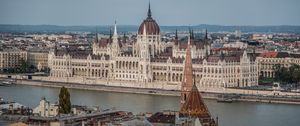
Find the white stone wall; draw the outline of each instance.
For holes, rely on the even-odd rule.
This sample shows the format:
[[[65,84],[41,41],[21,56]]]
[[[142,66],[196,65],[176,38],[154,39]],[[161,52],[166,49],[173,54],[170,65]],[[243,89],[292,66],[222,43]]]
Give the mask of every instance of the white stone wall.
[[[258,65],[259,76],[272,78],[275,77],[275,69],[276,65],[279,65],[281,67],[288,67],[292,65],[292,64],[296,64],[300,65],[300,58],[294,58],[290,57],[282,58],[271,58],[257,57],[257,61]]]
[[[176,87],[181,84],[183,75],[183,63],[172,63],[172,61],[164,62],[150,62],[146,63],[138,57],[116,57],[115,60],[93,60],[88,58],[86,59],[73,59],[69,56],[54,56],[55,58],[51,60],[53,63],[51,70],[51,77],[61,79],[70,79],[65,81],[77,80],[76,82],[93,84],[94,83],[111,83],[113,85],[119,86],[148,87],[165,87],[163,88],[172,87]],[[227,87],[244,87],[257,85],[258,81],[258,71],[256,62],[250,61],[246,54],[245,56],[241,57],[241,62],[227,62],[223,61],[215,62],[206,62],[206,60],[201,64],[193,64],[193,67],[196,81],[199,85],[199,87],[218,88]],[[160,83],[168,83],[168,85],[157,85]],[[120,84],[112,83],[120,81]],[[137,85],[133,84],[137,82]]]
[[[45,99],[42,99],[37,107],[33,109],[33,114],[37,114],[43,117],[50,117],[57,116],[58,114],[58,106],[53,104],[49,104],[51,103]]]

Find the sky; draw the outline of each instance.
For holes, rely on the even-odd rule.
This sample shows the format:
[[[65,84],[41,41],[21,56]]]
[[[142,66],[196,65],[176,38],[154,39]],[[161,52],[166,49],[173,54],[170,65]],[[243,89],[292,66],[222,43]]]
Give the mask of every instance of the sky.
[[[300,0],[150,0],[153,18],[162,26],[171,26],[207,24],[216,25],[300,25]],[[79,25],[112,25],[116,19],[118,24],[127,25],[138,25],[146,18],[149,0],[0,0],[0,24],[12,24],[35,25],[64,25],[68,26]]]

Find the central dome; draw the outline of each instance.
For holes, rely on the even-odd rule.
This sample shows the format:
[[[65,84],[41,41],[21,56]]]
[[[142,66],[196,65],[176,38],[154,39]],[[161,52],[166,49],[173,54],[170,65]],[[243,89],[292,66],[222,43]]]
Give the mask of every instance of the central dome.
[[[139,27],[138,34],[143,34],[144,30],[144,26],[146,29],[147,36],[148,35],[156,35],[160,34],[160,30],[159,26],[156,22],[151,16],[151,12],[150,3],[149,5],[148,12],[148,16]]]

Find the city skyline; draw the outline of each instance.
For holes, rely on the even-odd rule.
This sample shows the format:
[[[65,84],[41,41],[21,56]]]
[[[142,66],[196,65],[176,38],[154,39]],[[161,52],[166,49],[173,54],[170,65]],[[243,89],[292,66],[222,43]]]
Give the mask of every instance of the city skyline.
[[[161,1],[155,0],[151,0],[152,11],[153,16],[161,26],[182,25],[196,25],[200,24],[221,25],[252,25],[256,26],[267,25],[300,25],[300,17],[296,15],[300,9],[296,7],[300,2],[296,0],[290,0],[286,1],[276,0],[250,1],[246,0],[240,1],[241,0],[219,1],[207,1],[203,0],[199,1],[195,0],[191,0],[188,2],[176,0],[175,1],[167,0]],[[73,1],[38,1],[34,0],[20,1],[10,0],[12,1],[1,1],[0,8],[0,24],[42,25],[61,25],[65,26],[86,25],[112,25],[116,19],[120,25],[138,25],[143,19],[147,12],[148,0],[141,1],[139,0],[127,0],[129,1],[113,0],[109,1],[105,0]],[[69,3],[73,6],[68,6]]]

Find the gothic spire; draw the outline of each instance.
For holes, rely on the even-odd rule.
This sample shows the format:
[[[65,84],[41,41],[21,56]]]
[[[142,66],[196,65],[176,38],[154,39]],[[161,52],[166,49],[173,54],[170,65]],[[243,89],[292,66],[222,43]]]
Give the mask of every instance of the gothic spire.
[[[189,31],[189,35],[191,38],[191,30],[190,26],[188,27]]]
[[[96,27],[96,41],[98,44],[98,38],[99,40],[98,35],[98,31]]]
[[[151,8],[150,4],[150,0],[149,2],[148,11],[148,17],[149,19],[152,18]]]
[[[126,43],[126,36],[124,31],[123,38],[123,43]]]
[[[206,30],[205,28],[205,40],[209,39],[208,38],[207,28]]]
[[[114,28],[114,32],[113,36],[117,36],[117,30],[116,19],[115,21]]]
[[[57,54],[57,43],[55,41],[54,53],[56,56]]]
[[[178,32],[176,27],[175,38],[177,41],[178,39]]]
[[[198,89],[196,85],[196,83],[195,76],[193,76],[192,65],[191,52],[189,47],[187,47],[186,56],[184,75],[182,86],[183,84],[181,96],[181,100],[185,100],[183,101],[181,101],[181,105],[180,114],[181,114],[186,117],[200,118],[199,119],[201,124],[204,125],[213,126],[217,126],[217,124],[213,118],[212,118],[210,113]]]
[[[182,84],[181,91],[181,106],[186,102],[187,98],[187,97],[189,93],[192,88],[193,83],[193,79],[192,62],[191,54],[190,41],[190,36],[188,36],[188,42],[186,50],[185,62],[184,69]]]
[[[178,34],[177,29],[176,27],[175,38],[175,45],[178,45]]]
[[[191,39],[194,39],[194,32],[192,28],[191,33]]]
[[[225,53],[224,55],[223,51],[221,51],[220,58],[222,61],[225,59]]]
[[[112,38],[112,28],[110,27],[109,39],[111,40]]]

